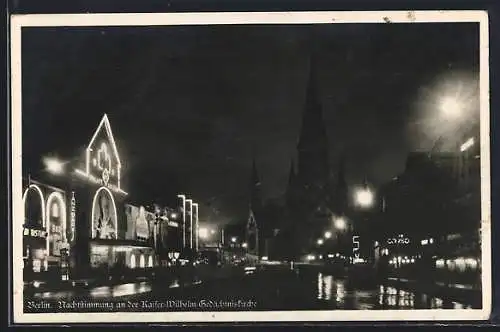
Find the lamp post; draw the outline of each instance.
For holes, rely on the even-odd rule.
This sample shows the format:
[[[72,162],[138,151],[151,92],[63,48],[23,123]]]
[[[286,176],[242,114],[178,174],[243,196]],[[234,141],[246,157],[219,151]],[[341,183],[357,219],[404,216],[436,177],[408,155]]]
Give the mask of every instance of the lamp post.
[[[182,244],[183,242],[183,248],[187,247],[186,246],[186,196],[182,194],[178,194],[177,197],[182,199],[182,217],[183,225],[182,229],[183,239]]]

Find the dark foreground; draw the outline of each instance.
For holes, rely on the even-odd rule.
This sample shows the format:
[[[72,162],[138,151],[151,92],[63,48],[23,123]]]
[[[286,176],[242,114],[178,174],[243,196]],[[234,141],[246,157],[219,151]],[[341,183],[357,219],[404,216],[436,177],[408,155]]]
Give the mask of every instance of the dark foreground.
[[[56,291],[35,292],[25,297],[25,312],[148,311],[171,311],[270,310],[326,310],[345,309],[372,310],[403,309],[457,309],[480,308],[480,304],[474,303],[466,298],[460,300],[452,293],[429,294],[414,287],[409,287],[403,282],[388,279],[371,283],[350,280],[344,277],[338,277],[315,270],[273,269],[239,271],[228,276],[223,274],[210,278],[204,276],[182,281],[178,279],[166,280],[162,278],[112,285]]]

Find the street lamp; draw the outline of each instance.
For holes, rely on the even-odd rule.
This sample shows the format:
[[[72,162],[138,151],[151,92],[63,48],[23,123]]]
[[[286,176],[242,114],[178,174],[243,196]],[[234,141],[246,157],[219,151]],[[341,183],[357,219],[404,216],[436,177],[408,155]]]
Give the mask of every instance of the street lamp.
[[[207,239],[209,234],[209,232],[207,228],[203,227],[199,229],[199,237],[202,239]]]
[[[334,225],[337,230],[344,231],[346,229],[347,225],[347,224],[346,220],[342,217],[335,218]]]
[[[318,245],[323,245],[324,241],[323,239],[318,239],[317,242]]]
[[[44,158],[44,163],[46,167],[47,171],[53,174],[62,174],[64,171],[64,163],[59,160],[55,158],[51,158],[48,157]]]
[[[368,208],[372,206],[373,204],[374,199],[374,195],[372,191],[368,188],[364,188],[356,191],[355,197],[356,203],[360,206],[364,208]]]
[[[186,196],[182,194],[178,194],[177,197],[182,199],[182,213],[183,229],[182,231],[183,235],[183,239],[182,244],[183,242],[183,248],[187,247],[186,246]]]
[[[444,115],[448,118],[457,118],[461,116],[463,112],[464,108],[464,106],[459,99],[455,96],[444,96],[440,101],[439,105],[439,109],[442,113]]]
[[[332,234],[330,231],[326,231],[328,232],[325,232],[324,237],[327,239],[331,238]]]
[[[243,243],[242,246],[243,248],[247,248],[248,246],[248,244],[247,243]]]
[[[237,239],[236,237],[231,237],[231,241],[232,243],[236,243]]]

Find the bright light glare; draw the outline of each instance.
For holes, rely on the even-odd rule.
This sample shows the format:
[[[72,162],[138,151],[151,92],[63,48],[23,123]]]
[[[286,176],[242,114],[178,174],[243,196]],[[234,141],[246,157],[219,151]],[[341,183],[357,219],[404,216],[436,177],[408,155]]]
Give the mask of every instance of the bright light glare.
[[[335,224],[334,224],[336,229],[341,230],[345,230],[347,226],[346,220],[344,218],[340,217],[336,219],[335,220]]]
[[[208,229],[206,228],[200,228],[198,234],[199,232],[199,237],[203,239],[206,239],[208,236]]]
[[[235,243],[237,240],[237,238],[236,237],[232,237],[231,240],[231,242]]]
[[[454,118],[458,117],[462,114],[463,110],[463,106],[459,99],[453,96],[447,96],[443,97],[440,103],[440,110],[444,116],[448,118],[452,117]]]
[[[360,206],[365,207],[371,207],[373,204],[374,196],[372,192],[368,189],[363,189],[356,192],[356,201]]]
[[[243,248],[247,248],[248,246],[248,244],[247,243],[243,243],[242,246]]]
[[[473,146],[475,142],[474,140],[475,139],[471,137],[465,142],[461,145],[460,150],[462,152],[464,152]]]
[[[328,231],[326,232],[325,232],[324,236],[327,240],[328,239],[332,236],[332,233]]]
[[[318,245],[322,245],[324,242],[324,240],[322,239],[318,239],[317,242]]]
[[[55,174],[59,174],[63,173],[63,170],[64,166],[62,162],[54,158],[45,158],[44,162],[47,169],[50,173]]]

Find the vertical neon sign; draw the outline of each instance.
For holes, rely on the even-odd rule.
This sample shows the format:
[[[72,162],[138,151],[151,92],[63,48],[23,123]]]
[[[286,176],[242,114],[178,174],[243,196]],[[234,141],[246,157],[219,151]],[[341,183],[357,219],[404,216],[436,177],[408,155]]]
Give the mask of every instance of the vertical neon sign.
[[[359,237],[360,236],[356,235],[352,237],[353,247],[353,252],[354,260],[355,262],[360,259],[360,248]]]
[[[70,242],[73,243],[75,239],[75,234],[76,214],[76,202],[75,193],[73,190],[72,193],[70,204],[70,227],[71,231]]]

